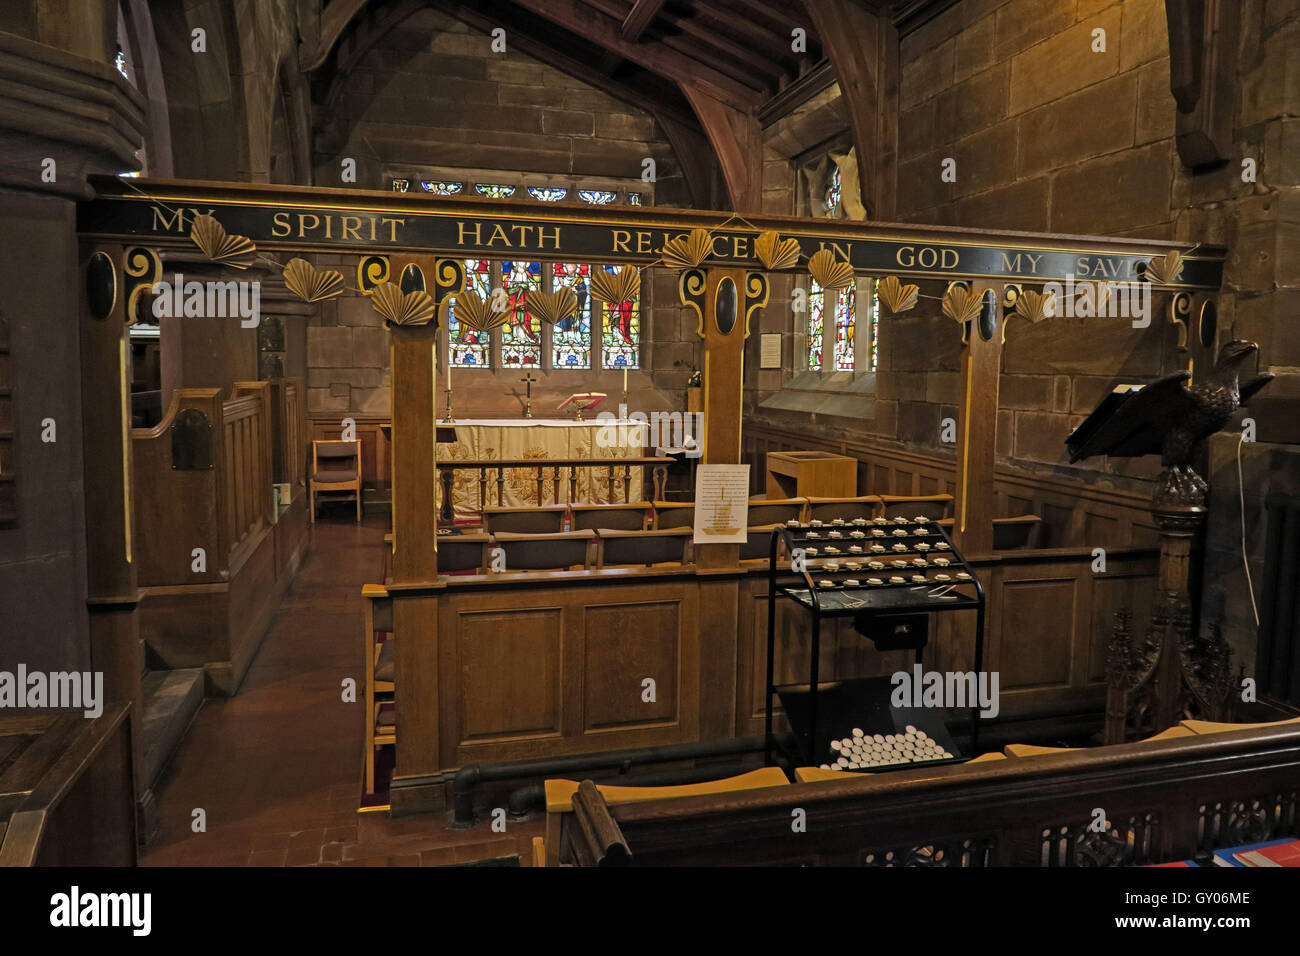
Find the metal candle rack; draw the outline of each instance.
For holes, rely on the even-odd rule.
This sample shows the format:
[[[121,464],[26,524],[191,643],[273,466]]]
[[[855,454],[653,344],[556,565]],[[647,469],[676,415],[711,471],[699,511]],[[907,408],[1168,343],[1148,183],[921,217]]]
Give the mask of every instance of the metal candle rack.
[[[820,734],[819,696],[833,694],[830,704],[833,721],[868,726],[867,716],[854,710],[879,710],[881,678],[837,681],[833,692],[819,691],[819,685],[833,682],[818,680],[822,618],[856,617],[869,623],[934,612],[975,610],[974,672],[979,673],[983,665],[985,597],[983,586],[940,524],[932,519],[889,519],[883,524],[876,519],[857,519],[858,523],[780,526],[772,530],[769,569],[765,712],[766,764],[772,766],[774,749],[786,750],[773,731],[773,697],[779,697],[794,735],[795,752],[785,751],[786,757],[816,766],[824,760],[830,737]],[[808,685],[776,685],[774,679],[776,598],[787,598],[811,615],[811,648]],[[816,556],[806,557],[801,570],[778,568],[778,546],[783,541],[787,556],[799,549],[817,548]],[[971,750],[978,749],[980,713],[978,703],[971,710]],[[940,719],[925,720],[927,732],[948,736]],[[912,709],[906,719],[917,725],[925,718]],[[868,569],[870,561],[884,562],[884,569]],[[835,571],[824,568],[828,560],[841,564]],[[907,561],[907,569],[893,567],[892,561]],[[844,563],[861,562],[862,568],[846,569]],[[935,566],[936,558],[947,558],[948,566]],[[872,553],[871,545],[883,545],[886,551]],[[922,654],[918,645],[915,660],[920,665]],[[906,545],[904,550],[893,550],[896,544]],[[882,583],[867,584],[874,577]]]

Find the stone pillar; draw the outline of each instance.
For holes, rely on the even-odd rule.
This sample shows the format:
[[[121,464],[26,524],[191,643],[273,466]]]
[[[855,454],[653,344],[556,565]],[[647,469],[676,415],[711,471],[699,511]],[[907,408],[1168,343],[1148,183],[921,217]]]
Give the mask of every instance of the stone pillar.
[[[136,608],[138,600],[130,543],[129,397],[123,372],[126,312],[121,298],[94,317],[87,303],[86,267],[93,249],[77,250],[75,200],[92,195],[86,176],[131,170],[143,139],[145,102],[110,64],[115,3],[81,4],[60,14],[58,5],[12,3],[5,23],[25,34],[0,33],[0,66],[13,92],[0,96],[0,250],[9,280],[0,285],[0,312],[9,324],[13,453],[0,478],[10,478],[16,505],[12,522],[0,525],[0,606],[5,607],[6,639],[0,649],[0,668],[23,662],[33,670],[102,671],[107,699],[134,702],[132,735],[138,759],[141,655]],[[104,280],[122,289],[126,281],[121,247],[109,247],[100,265]],[[137,779],[137,800],[147,804],[143,781]]]

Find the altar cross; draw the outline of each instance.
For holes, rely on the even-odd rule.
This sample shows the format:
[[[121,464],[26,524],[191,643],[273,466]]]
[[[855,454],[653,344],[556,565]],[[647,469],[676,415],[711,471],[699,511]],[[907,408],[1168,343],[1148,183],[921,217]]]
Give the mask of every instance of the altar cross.
[[[523,418],[532,418],[531,405],[531,386],[536,380],[532,375],[530,370],[520,381],[526,383],[526,400]]]

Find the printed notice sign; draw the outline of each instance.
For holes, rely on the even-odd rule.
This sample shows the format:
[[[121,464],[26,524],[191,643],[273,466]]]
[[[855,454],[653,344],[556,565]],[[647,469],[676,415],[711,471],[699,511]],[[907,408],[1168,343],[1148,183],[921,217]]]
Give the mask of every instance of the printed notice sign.
[[[696,478],[695,503],[694,543],[744,543],[747,539],[747,518],[750,465],[734,465],[706,464],[698,466]]]
[[[781,333],[762,333],[760,339],[760,369],[778,369],[782,367],[782,350]]]

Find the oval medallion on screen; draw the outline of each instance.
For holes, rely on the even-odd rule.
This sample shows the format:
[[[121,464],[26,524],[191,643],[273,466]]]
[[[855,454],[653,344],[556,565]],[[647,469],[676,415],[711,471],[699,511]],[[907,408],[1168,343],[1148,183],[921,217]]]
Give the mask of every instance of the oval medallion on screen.
[[[426,291],[425,277],[421,269],[412,262],[405,267],[400,278],[399,287],[404,294],[408,294],[413,291]]]
[[[112,258],[103,252],[96,252],[91,258],[87,266],[86,277],[87,303],[93,316],[101,320],[107,318],[116,304],[117,290],[117,277]]]
[[[978,320],[979,334],[984,341],[989,341],[997,330],[998,314],[996,297],[992,289],[985,291]]]
[[[723,334],[730,334],[736,324],[738,312],[738,303],[736,287],[733,280],[725,276],[718,284],[715,303],[715,317],[718,329]]]
[[[1217,336],[1217,308],[1213,300],[1206,300],[1202,305],[1199,318],[1198,328],[1200,343],[1207,349],[1213,347]]]

